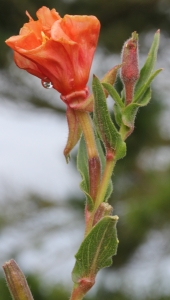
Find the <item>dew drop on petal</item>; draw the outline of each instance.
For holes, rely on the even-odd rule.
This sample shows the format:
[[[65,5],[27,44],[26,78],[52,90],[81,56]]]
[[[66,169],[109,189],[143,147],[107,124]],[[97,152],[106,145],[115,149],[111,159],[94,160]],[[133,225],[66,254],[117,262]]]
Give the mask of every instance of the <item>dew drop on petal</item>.
[[[43,87],[47,89],[53,88],[53,85],[51,81],[46,77],[47,78],[45,78],[42,80],[41,81]]]

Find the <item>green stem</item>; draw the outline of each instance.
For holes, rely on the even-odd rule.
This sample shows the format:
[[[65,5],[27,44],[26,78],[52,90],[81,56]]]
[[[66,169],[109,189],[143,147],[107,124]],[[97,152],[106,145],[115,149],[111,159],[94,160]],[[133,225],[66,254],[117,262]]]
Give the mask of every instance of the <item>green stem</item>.
[[[106,163],[103,175],[98,191],[95,203],[95,205],[94,209],[96,210],[103,201],[109,184],[109,182],[111,178],[115,164],[115,161],[114,156],[112,160],[108,159],[107,158]]]
[[[123,142],[124,141],[126,140],[128,136],[130,136],[134,129],[134,127],[130,127],[132,128],[126,126],[123,124],[122,123],[119,131],[119,132],[121,136]]]
[[[91,159],[94,157],[98,157],[98,152],[96,146],[95,138],[94,134],[93,127],[91,119],[89,115],[89,113],[82,111],[77,111],[79,110],[75,111],[77,117],[82,129],[86,144],[88,156],[89,159]]]
[[[79,122],[81,126],[86,144],[88,157],[89,173],[89,193],[94,202],[96,197],[100,181],[100,169],[101,169],[100,165],[100,161],[97,148],[96,146],[95,137],[94,133],[93,126],[89,113],[81,111],[76,111],[76,114]]]
[[[110,149],[107,149],[106,158],[106,163],[102,178],[97,194],[95,203],[94,208],[90,215],[88,223],[86,227],[86,235],[90,232],[93,226],[94,217],[96,212],[100,205],[104,200],[105,195],[112,175],[115,164],[116,163],[114,155],[114,151]]]

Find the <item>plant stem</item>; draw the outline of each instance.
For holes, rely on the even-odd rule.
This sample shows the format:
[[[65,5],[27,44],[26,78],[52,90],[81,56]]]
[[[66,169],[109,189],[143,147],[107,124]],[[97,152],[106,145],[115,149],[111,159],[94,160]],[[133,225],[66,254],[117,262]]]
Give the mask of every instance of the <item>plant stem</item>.
[[[89,193],[94,202],[96,197],[100,181],[100,169],[101,169],[100,165],[100,161],[96,145],[95,138],[92,121],[89,115],[89,113],[81,111],[76,111],[76,114],[79,122],[81,126],[86,144],[88,156],[89,174]]]
[[[132,128],[126,126],[123,124],[122,123],[119,131],[119,132],[121,136],[123,142],[124,141],[126,140],[128,136],[130,136],[134,129],[134,127],[130,127]]]
[[[89,113],[82,111],[77,111],[79,110],[75,111],[75,112],[78,118],[78,120],[81,126],[85,140],[88,154],[88,158],[90,159],[94,157],[98,157],[98,152],[96,146],[95,139],[92,122],[90,117],[89,114]]]
[[[94,208],[89,218],[89,220],[86,229],[86,235],[89,233],[93,226],[94,217],[96,212],[100,205],[103,201],[109,184],[109,182],[111,178],[116,161],[115,160],[114,151],[111,149],[107,149],[106,158],[106,163],[102,178],[97,194],[95,203]]]
[[[115,162],[114,152],[109,150],[106,154],[106,163],[102,178],[98,191],[95,204],[95,208],[96,210],[103,201],[109,184],[109,182],[111,178],[116,161]]]
[[[73,290],[71,296],[69,300],[82,300],[85,294],[91,289],[95,282],[94,279],[87,278],[83,278],[81,279],[80,279],[79,283],[74,284]]]
[[[78,288],[80,287],[73,289],[70,299],[71,300],[82,300],[84,296],[84,292],[83,294],[82,291]]]
[[[124,83],[125,89],[125,100],[126,106],[130,104],[132,101],[133,97],[134,85],[130,82],[126,82]]]

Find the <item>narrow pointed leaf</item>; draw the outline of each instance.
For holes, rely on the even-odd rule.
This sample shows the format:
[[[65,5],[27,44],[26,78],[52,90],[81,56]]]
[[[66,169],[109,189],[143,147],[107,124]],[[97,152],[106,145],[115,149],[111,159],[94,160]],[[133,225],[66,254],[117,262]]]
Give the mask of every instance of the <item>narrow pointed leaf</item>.
[[[100,159],[101,163],[101,168],[102,170],[101,169],[102,173],[105,167],[106,161],[106,160],[103,149],[101,144],[101,140],[100,142],[99,138],[96,137],[96,144]],[[111,179],[110,181],[105,195],[104,202],[108,202],[107,201],[111,195],[113,190],[113,184]]]
[[[115,120],[118,126],[121,126],[122,120],[122,111],[120,107],[115,103],[113,107],[113,109]]]
[[[139,108],[139,105],[135,103],[132,103],[128,105],[124,111],[122,117],[122,121],[124,125],[130,128],[133,128],[134,127],[134,123],[137,112]]]
[[[152,44],[145,63],[140,72],[140,76],[138,80],[136,85],[135,89],[137,92],[139,88],[147,81],[151,74],[154,69],[157,58],[157,54],[159,45],[160,36],[160,32],[159,30],[155,33],[154,37],[153,42]]]
[[[92,87],[93,85],[94,103],[94,118],[98,132],[102,141],[103,141],[104,145],[108,145],[114,149],[116,149],[116,145],[119,134],[115,126],[112,121],[107,107],[105,95],[104,90],[98,78],[94,76]]]
[[[151,75],[147,81],[140,87],[141,88],[137,90],[135,94],[133,99],[133,103],[140,103],[141,98],[147,90],[153,80],[162,70],[163,69],[159,69],[157,70],[153,73]]]
[[[77,158],[77,168],[80,174],[81,174],[82,180],[80,184],[80,187],[82,191],[83,191],[86,196],[87,203],[88,205],[88,209],[91,211],[93,208],[94,204],[92,199],[89,194],[89,179],[88,162],[88,158],[86,149],[86,145],[83,136],[82,136],[80,141]]]
[[[151,89],[152,88],[148,87],[143,95],[137,103],[140,107],[146,106],[150,101],[151,99],[151,93],[152,95],[151,90]]]
[[[77,283],[80,279],[84,277],[89,278],[94,278],[98,271],[102,268],[110,266],[112,263],[112,256],[116,254],[117,250],[118,242],[116,229],[116,225],[118,218],[117,216],[106,216],[101,219],[93,228],[83,241],[76,255],[75,254],[76,262],[72,274],[72,278],[73,282]]]
[[[124,142],[121,139],[121,137],[119,133],[111,119],[107,106],[106,99],[102,85],[99,80],[96,76],[95,77],[94,75],[92,87],[93,85],[94,103],[94,119],[98,133],[99,133],[100,137],[103,142],[105,146],[111,148],[115,150],[115,152],[119,150],[117,146],[122,147],[120,148],[125,150],[125,152],[121,151],[122,155],[122,157],[118,156],[120,158],[124,157],[126,153],[126,146]]]
[[[146,106],[149,102],[151,98],[151,90],[149,87],[143,96],[141,101],[139,102],[141,103],[132,103],[127,106],[124,110],[122,114],[122,121],[125,126],[129,127],[130,132],[134,127],[135,119],[137,112],[140,107]],[[127,130],[128,132],[128,129]]]
[[[102,84],[112,98],[115,102],[120,108],[124,108],[124,103],[123,103],[121,98],[115,88],[111,85],[107,83],[102,83]]]

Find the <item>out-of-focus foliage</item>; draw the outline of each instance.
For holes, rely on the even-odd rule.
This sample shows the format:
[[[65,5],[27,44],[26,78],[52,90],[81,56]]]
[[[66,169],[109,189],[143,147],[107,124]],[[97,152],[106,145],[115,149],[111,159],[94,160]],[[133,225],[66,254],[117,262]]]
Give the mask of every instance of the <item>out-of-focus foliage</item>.
[[[38,278],[33,275],[27,275],[27,280],[33,296],[35,300],[54,300],[58,299],[63,300],[67,300],[69,297],[69,293],[67,289],[63,286],[59,284],[52,288],[42,287],[41,283],[38,279]],[[135,300],[135,298],[130,298],[132,297],[124,294],[125,293],[119,292],[110,292],[103,287],[100,287],[97,293],[93,296],[87,296],[83,299],[86,300],[97,300],[101,299],[101,300],[105,299],[110,300]],[[9,294],[7,287],[4,283],[4,278],[0,277],[0,291],[2,299],[3,300],[11,300],[11,296]],[[150,298],[150,297],[145,300],[169,300],[169,296],[157,296],[159,297]]]
[[[33,275],[28,275],[27,277],[27,281],[31,290],[34,299],[39,300],[48,300],[46,299],[54,300],[59,299],[63,300],[67,300],[69,297],[69,293],[63,286],[58,284],[57,286],[53,287],[50,289],[46,287],[41,286],[41,284],[37,277],[36,277]],[[0,277],[0,291],[1,299],[4,300],[11,300],[11,295],[10,297],[9,292],[6,285],[4,283],[4,278]]]

